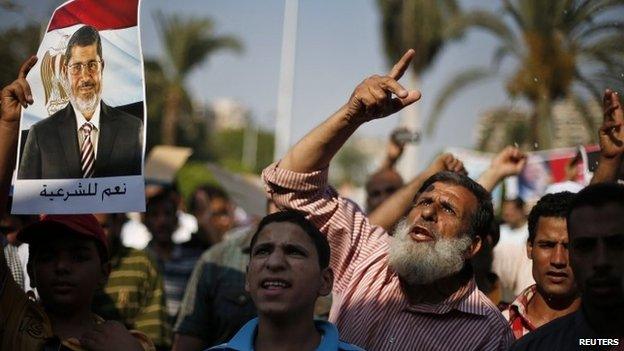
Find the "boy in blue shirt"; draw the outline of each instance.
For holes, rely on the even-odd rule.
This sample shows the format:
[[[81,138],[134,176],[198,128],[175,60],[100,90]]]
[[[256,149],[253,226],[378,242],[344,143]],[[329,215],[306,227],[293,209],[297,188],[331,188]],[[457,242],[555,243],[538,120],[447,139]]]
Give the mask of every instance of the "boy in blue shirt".
[[[268,215],[261,221],[250,243],[250,261],[248,266],[245,287],[256,305],[258,317],[245,324],[229,342],[209,349],[214,350],[260,351],[285,349],[306,351],[311,350],[363,350],[340,340],[336,327],[332,323],[313,320],[314,305],[317,298],[331,293],[334,272],[329,267],[330,249],[326,238],[300,213],[293,211],[284,211]]]

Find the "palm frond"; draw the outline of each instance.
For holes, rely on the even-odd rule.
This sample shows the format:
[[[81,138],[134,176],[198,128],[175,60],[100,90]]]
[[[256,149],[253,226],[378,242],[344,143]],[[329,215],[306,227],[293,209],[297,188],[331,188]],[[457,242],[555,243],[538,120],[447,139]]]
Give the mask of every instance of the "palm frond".
[[[510,0],[504,0],[504,10],[509,13],[516,24],[520,29],[525,28],[525,22],[518,10],[513,4]]]
[[[608,34],[613,31],[618,31],[618,33],[623,40],[624,38],[621,33],[624,28],[624,22],[619,22],[614,22],[602,23],[588,27],[573,38],[576,40],[581,41],[589,38],[596,35],[603,35],[606,33]]]
[[[224,49],[239,52],[242,50],[242,45],[236,38],[229,36],[219,36],[214,33],[214,22],[209,18],[182,17],[175,14],[166,16],[161,12],[156,12],[154,16],[164,46],[168,65],[167,70],[173,79],[184,80],[185,76],[195,67],[199,64],[203,62],[208,55],[213,52]]]
[[[602,14],[615,8],[624,5],[624,0],[587,0],[581,3],[575,12],[572,21],[573,23],[582,24],[582,23],[591,22]]]
[[[472,68],[464,71],[455,76],[452,80],[445,84],[441,91],[437,96],[432,112],[426,124],[426,133],[430,135],[437,125],[441,113],[451,99],[462,90],[471,85],[482,81],[493,76],[495,74],[491,70],[479,68]]]
[[[514,34],[503,20],[498,16],[489,12],[481,10],[476,10],[457,17],[450,20],[445,30],[446,36],[452,36],[465,31],[469,28],[476,27],[488,32],[501,40],[505,46],[512,48],[516,48],[520,45]]]
[[[577,70],[575,73],[575,77],[578,83],[590,93],[593,98],[599,100],[597,101],[601,101],[602,95],[601,89],[596,86],[592,81]]]

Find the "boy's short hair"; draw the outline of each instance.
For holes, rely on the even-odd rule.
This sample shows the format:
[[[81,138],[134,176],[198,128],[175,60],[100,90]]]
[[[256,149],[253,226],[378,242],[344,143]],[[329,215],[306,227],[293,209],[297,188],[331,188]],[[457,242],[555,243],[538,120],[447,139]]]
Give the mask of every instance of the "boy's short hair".
[[[286,222],[295,224],[301,228],[305,233],[309,235],[313,242],[317,251],[318,261],[322,270],[329,266],[330,254],[330,247],[326,238],[304,215],[299,212],[292,210],[286,210],[273,213],[266,216],[259,222],[257,229],[252,238],[250,244],[250,256],[259,234],[267,225],[273,223]]]

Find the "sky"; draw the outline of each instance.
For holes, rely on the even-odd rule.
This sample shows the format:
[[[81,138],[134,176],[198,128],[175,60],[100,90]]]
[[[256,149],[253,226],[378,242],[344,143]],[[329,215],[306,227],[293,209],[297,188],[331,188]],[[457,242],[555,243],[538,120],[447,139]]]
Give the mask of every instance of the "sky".
[[[155,21],[154,13],[177,14],[182,16],[209,17],[214,20],[217,34],[233,35],[239,38],[245,49],[241,54],[226,51],[216,53],[191,73],[186,83],[194,99],[206,103],[218,98],[234,98],[249,107],[256,122],[266,129],[273,129],[277,100],[283,22],[284,0],[241,1],[229,0],[192,1],[188,0],[144,0],[141,6],[141,34],[144,57],[164,58]],[[293,115],[291,143],[295,142],[344,104],[357,84],[370,75],[387,73],[389,66],[384,56],[380,28],[380,18],[375,0],[332,1],[328,0],[302,0],[299,4],[293,100]],[[419,159],[426,162],[446,147],[471,147],[475,144],[474,126],[481,112],[508,103],[501,81],[496,79],[465,91],[454,97],[443,113],[437,129],[432,135],[424,136],[420,145]],[[418,103],[422,122],[427,119],[436,96],[443,85],[457,73],[469,67],[489,65],[496,43],[495,39],[484,32],[471,31],[460,41],[452,42],[443,49],[430,69],[423,75],[421,90],[423,97]],[[26,16],[46,23],[58,1],[40,0],[35,8],[32,1],[15,1],[23,6],[21,14],[4,11],[0,15],[0,28],[20,24]],[[400,116],[391,116],[385,119],[371,122],[358,131],[359,135],[385,137],[399,124]],[[500,1],[460,0],[463,9],[478,7],[497,11]]]

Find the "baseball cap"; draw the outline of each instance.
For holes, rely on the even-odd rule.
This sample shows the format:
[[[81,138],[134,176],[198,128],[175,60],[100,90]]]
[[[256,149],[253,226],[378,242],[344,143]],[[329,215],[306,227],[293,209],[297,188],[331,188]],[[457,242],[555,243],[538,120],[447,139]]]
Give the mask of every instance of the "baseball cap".
[[[17,236],[18,240],[29,244],[34,242],[39,239],[44,235],[53,235],[51,230],[59,227],[77,234],[94,239],[96,242],[100,243],[105,250],[108,257],[108,244],[105,233],[95,216],[91,214],[78,214],[76,215],[43,215],[39,221],[30,224],[21,229]]]

